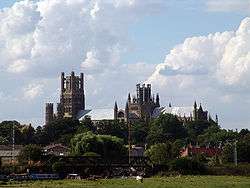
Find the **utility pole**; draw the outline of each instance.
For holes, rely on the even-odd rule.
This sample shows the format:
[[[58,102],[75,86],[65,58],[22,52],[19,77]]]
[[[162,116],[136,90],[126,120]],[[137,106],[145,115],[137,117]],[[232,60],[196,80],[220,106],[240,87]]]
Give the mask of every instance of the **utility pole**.
[[[13,174],[14,172],[14,157],[15,143],[15,125],[13,120],[12,125],[12,160]]]
[[[234,161],[236,167],[238,163],[237,156],[237,139],[234,143]]]
[[[128,143],[129,147],[128,150],[129,164],[130,166],[131,160],[131,126],[129,120],[128,123]]]

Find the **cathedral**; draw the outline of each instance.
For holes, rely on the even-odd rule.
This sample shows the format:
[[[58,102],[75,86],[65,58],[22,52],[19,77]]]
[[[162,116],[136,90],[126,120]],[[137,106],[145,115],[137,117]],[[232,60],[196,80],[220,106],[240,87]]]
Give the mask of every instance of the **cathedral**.
[[[61,74],[61,88],[60,101],[57,105],[57,112],[58,113],[54,114],[53,104],[51,103],[46,103],[45,116],[45,124],[48,124],[55,119],[60,119],[69,117],[70,118],[76,119],[78,115],[78,114],[81,110],[85,110],[85,104],[84,83],[84,75],[82,72],[79,77],[74,75],[76,74],[72,71],[70,75],[65,77],[65,73],[63,71]]]
[[[208,111],[203,110],[202,104],[198,107],[196,101],[193,106],[183,107],[173,107],[170,102],[168,106],[160,106],[160,98],[158,92],[156,95],[152,95],[151,90],[151,84],[136,84],[136,94],[131,96],[129,92],[125,107],[119,109],[117,103],[115,102],[114,108],[85,109],[84,79],[84,74],[82,73],[77,77],[73,71],[69,76],[65,77],[65,73],[63,71],[61,74],[61,88],[60,101],[57,105],[57,112],[54,114],[53,103],[46,103],[45,116],[45,123],[46,125],[55,119],[70,118],[81,120],[89,116],[93,122],[97,122],[103,120],[114,120],[123,121],[129,123],[138,122],[142,121],[147,123],[153,118],[157,118],[161,114],[171,114],[175,115],[184,123],[188,121],[211,120],[213,119],[208,115]],[[216,121],[218,124],[218,118],[216,114]]]

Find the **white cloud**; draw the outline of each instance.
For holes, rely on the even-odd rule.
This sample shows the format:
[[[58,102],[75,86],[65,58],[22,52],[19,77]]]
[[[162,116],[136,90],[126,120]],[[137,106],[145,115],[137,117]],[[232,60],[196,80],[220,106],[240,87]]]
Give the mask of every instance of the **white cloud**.
[[[144,70],[139,71],[139,65],[135,65],[136,75],[131,70],[133,65],[123,65],[120,61],[121,56],[131,48],[130,40],[127,32],[130,25],[135,23],[142,17],[149,14],[156,13],[164,8],[165,1],[111,0],[104,1],[100,0],[94,0],[90,1],[82,0],[26,0],[15,3],[11,8],[2,9],[0,13],[0,65],[1,69],[0,80],[2,86],[1,90],[6,90],[8,96],[19,100],[13,101],[7,106],[26,106],[26,108],[6,109],[0,118],[3,119],[10,114],[19,118],[26,119],[39,116],[43,116],[44,103],[50,101],[57,102],[59,97],[57,91],[59,84],[57,77],[61,71],[69,72],[81,70],[86,74],[87,96],[87,104],[90,106],[101,106],[113,104],[114,96],[118,96],[127,93],[125,90],[132,86],[139,80],[143,80],[151,74],[147,67],[153,67],[141,64]],[[32,99],[32,103],[27,103],[28,99]],[[111,92],[115,85],[116,91]],[[94,98],[91,93],[97,93]],[[46,79],[46,83],[42,81]]]
[[[228,32],[210,34],[206,36],[193,37],[185,39],[184,42],[174,47],[166,56],[165,61],[157,66],[153,74],[149,77],[147,81],[153,84],[163,95],[164,101],[169,100],[177,101],[181,104],[189,104],[195,100],[201,101],[209,106],[213,113],[225,114],[224,120],[231,121],[236,125],[249,118],[243,114],[246,114],[245,103],[250,100],[250,96],[248,94],[250,90],[250,32],[250,18],[245,18],[240,24],[237,30]],[[231,120],[233,116],[235,119]]]
[[[236,11],[234,12],[245,13],[250,13],[250,0],[208,0],[206,4],[207,4],[207,9],[210,11],[227,12]]]
[[[32,100],[41,95],[43,92],[44,85],[41,83],[32,83],[30,84],[26,87],[23,89],[24,94],[24,98],[27,100]]]
[[[243,90],[249,90],[250,74],[250,18],[245,18],[241,23],[237,31],[209,34],[208,36],[204,36],[188,38],[181,44],[172,49],[165,59],[165,62],[158,65],[153,75],[149,79],[149,81],[158,83],[158,79],[170,79],[177,76],[182,77],[191,77],[195,79],[194,84],[201,81],[200,76],[209,78],[202,82],[202,85],[211,86],[212,83],[214,87],[234,87]],[[184,82],[180,78],[179,82]]]

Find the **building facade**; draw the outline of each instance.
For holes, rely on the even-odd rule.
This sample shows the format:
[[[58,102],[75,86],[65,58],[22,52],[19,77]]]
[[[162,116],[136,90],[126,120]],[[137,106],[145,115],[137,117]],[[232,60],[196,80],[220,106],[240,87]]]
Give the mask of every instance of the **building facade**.
[[[80,72],[80,76],[76,76],[74,72],[72,71],[70,75],[66,77],[64,72],[61,73],[61,88],[60,101],[57,105],[57,112],[58,113],[54,114],[53,105],[52,103],[46,103],[45,118],[45,124],[48,124],[56,118],[59,119],[68,117],[71,118],[75,119],[77,118],[80,111],[85,110],[85,104],[84,83],[84,74]]]
[[[195,101],[193,106],[182,107],[174,106],[170,103],[166,106],[160,106],[160,99],[159,94],[152,95],[152,91],[151,84],[136,84],[136,90],[135,95],[131,96],[129,92],[125,107],[119,109],[117,103],[115,102],[114,108],[85,109],[84,79],[84,74],[80,72],[80,76],[76,76],[74,72],[67,76],[66,77],[63,71],[61,74],[61,86],[60,101],[57,105],[57,113],[54,114],[53,103],[46,103],[45,118],[45,124],[48,124],[55,119],[70,118],[81,120],[87,117],[90,117],[92,121],[97,122],[103,120],[115,120],[124,121],[129,123],[138,122],[142,121],[147,123],[153,118],[157,118],[161,114],[172,114],[178,116],[179,120],[183,121],[184,123],[190,121],[213,121],[211,117],[208,115],[208,111],[203,110],[202,104],[198,107]],[[219,123],[218,120],[217,114],[215,122]]]
[[[123,120],[127,122],[132,122],[141,121],[148,122],[152,117],[153,112],[156,108],[160,107],[160,103],[159,94],[156,95],[156,99],[151,93],[151,84],[144,85],[137,84],[136,87],[136,95],[131,98],[130,93],[128,94],[128,98],[127,100],[125,109],[118,109],[117,103],[115,103],[114,110],[114,119]]]

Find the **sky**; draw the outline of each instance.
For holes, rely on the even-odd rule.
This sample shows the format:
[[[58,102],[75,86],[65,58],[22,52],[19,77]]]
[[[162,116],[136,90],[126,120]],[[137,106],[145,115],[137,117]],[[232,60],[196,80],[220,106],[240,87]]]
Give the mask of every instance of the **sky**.
[[[249,112],[250,100],[250,28],[250,0],[120,0],[0,0],[0,120],[9,120],[14,119],[23,123],[31,122],[33,126],[44,125],[44,107],[46,102],[59,102],[60,82],[59,78],[62,71],[68,74],[72,71],[85,73],[86,108],[112,108],[116,100],[120,108],[124,107],[128,92],[134,93],[136,83],[152,83],[153,92],[160,94],[161,105],[166,105],[170,102],[175,106],[192,106],[195,100],[206,108],[213,117],[218,113],[220,125],[224,128],[233,129],[250,128],[250,116]]]

